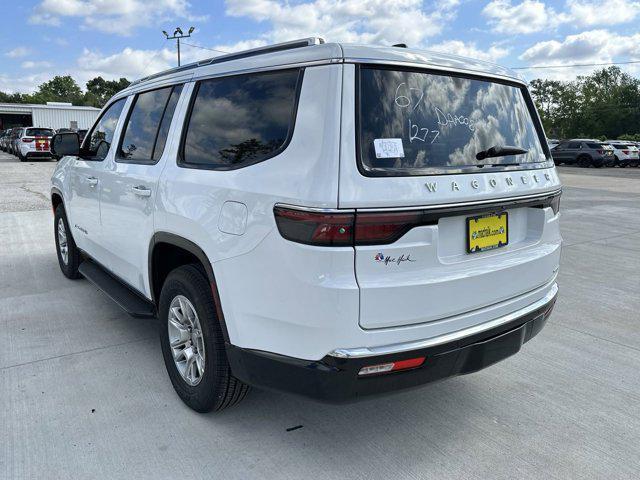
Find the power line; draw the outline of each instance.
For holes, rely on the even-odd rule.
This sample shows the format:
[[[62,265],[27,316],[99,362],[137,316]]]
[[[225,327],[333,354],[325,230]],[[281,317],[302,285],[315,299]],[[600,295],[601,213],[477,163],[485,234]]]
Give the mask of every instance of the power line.
[[[511,67],[512,70],[542,69],[563,68],[587,67],[600,66],[618,65],[635,64],[640,64],[640,60],[638,61],[610,62],[600,63],[577,64],[555,65],[530,66],[520,67]]]
[[[182,43],[183,45],[187,45],[193,47],[202,49],[216,52],[226,54],[231,53],[229,52],[228,52],[211,48],[201,46],[193,44],[188,43],[183,41]]]

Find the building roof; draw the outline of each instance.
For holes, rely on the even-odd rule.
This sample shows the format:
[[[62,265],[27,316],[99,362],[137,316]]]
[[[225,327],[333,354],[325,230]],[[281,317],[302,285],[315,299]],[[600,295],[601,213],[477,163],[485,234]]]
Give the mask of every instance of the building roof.
[[[35,109],[82,110],[99,111],[100,109],[88,106],[79,106],[68,104],[35,104],[13,103],[0,103],[0,110],[19,113],[28,113]]]

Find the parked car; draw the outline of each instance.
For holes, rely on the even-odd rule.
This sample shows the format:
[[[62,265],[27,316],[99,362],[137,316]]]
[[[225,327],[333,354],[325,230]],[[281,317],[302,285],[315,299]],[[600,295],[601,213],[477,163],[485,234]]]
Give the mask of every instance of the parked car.
[[[28,127],[23,129],[20,138],[16,141],[17,149],[16,154],[21,162],[30,159],[50,159],[52,155],[50,151],[50,141],[54,132],[52,128]]]
[[[5,129],[0,132],[0,150],[5,151],[6,151],[6,147],[7,141],[10,135],[11,130],[9,129]]]
[[[553,158],[556,165],[564,164],[576,164],[582,167],[586,167],[593,166],[597,168],[610,164],[614,159],[613,148],[602,144],[599,140],[587,139],[574,139],[560,142],[552,151]]]
[[[13,129],[9,141],[9,153],[17,156],[18,148],[18,143],[24,131],[24,127],[18,127]]]
[[[616,165],[623,168],[629,166],[636,166],[640,163],[639,148],[631,142],[621,141],[610,141],[606,144],[614,148],[614,165]]]
[[[56,134],[52,140],[53,153],[63,156],[51,179],[58,264],[67,278],[87,277],[134,316],[159,316],[160,342],[168,374],[179,397],[198,412],[225,408],[243,399],[250,385],[336,402],[412,387],[454,375],[474,372],[514,354],[543,327],[554,305],[561,246],[559,223],[560,182],[526,84],[514,72],[489,63],[404,48],[356,46],[308,39],[245,51],[161,73],[136,82],[110,100],[80,146],[77,133]]]

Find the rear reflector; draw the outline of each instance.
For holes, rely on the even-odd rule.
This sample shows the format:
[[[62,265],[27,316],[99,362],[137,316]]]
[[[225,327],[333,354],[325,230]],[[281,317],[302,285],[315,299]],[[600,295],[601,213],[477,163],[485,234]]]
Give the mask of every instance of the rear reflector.
[[[417,358],[369,366],[361,368],[358,374],[360,376],[375,375],[416,368],[422,365],[425,361],[425,357],[417,357]]]

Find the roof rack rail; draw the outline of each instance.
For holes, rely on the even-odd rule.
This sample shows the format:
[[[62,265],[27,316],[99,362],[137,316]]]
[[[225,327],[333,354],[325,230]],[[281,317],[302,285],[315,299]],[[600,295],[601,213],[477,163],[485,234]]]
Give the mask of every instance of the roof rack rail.
[[[235,53],[231,53],[214,57],[167,70],[141,78],[132,82],[130,86],[136,85],[148,80],[160,78],[170,74],[176,73],[193,69],[202,66],[214,64],[270,53],[309,46],[324,44],[324,39],[320,37],[309,37],[307,38],[284,42],[246,50]]]

